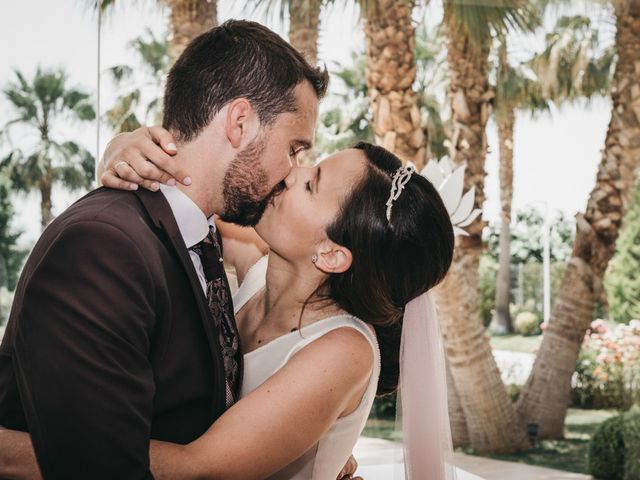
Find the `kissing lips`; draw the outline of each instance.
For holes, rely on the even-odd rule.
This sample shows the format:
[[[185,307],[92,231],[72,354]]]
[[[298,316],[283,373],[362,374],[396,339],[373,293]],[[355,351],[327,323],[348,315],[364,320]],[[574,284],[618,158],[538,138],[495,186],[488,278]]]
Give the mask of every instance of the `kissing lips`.
[[[271,193],[270,193],[268,202],[271,206],[275,208],[275,203],[276,197],[277,197],[282,193],[283,193],[286,188],[286,185],[284,181],[280,181],[274,188]]]

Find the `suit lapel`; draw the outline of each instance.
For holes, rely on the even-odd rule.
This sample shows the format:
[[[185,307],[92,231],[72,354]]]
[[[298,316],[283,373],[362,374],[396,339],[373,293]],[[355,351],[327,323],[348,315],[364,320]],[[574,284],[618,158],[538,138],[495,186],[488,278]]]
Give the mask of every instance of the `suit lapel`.
[[[217,331],[215,331],[214,322],[205,295],[186,246],[169,204],[162,193],[154,193],[141,189],[134,192],[142,203],[156,227],[165,233],[182,265],[188,278],[195,297],[200,315],[209,345],[216,378],[214,396],[214,409],[217,415],[226,409],[225,390],[226,383],[222,356]]]

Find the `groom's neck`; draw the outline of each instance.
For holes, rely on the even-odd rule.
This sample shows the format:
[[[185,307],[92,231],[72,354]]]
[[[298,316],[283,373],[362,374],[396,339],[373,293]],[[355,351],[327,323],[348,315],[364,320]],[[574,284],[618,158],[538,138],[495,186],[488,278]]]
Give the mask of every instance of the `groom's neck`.
[[[204,213],[208,217],[222,210],[223,206],[223,184],[225,168],[224,159],[212,158],[211,151],[197,144],[197,140],[178,146],[178,153],[173,157],[192,180],[191,185],[187,186],[178,182],[177,187],[191,199]]]

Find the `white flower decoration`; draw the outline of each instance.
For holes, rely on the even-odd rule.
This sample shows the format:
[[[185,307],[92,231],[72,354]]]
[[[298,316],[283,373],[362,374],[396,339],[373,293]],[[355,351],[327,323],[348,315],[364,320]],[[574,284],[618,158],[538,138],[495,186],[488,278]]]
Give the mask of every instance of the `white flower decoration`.
[[[466,166],[460,166],[454,169],[452,163],[448,157],[444,157],[439,162],[431,159],[420,173],[431,182],[437,189],[449,214],[454,230],[455,235],[469,236],[463,228],[468,226],[481,214],[482,210],[473,208],[475,196],[475,187],[473,187],[463,195],[464,175]]]

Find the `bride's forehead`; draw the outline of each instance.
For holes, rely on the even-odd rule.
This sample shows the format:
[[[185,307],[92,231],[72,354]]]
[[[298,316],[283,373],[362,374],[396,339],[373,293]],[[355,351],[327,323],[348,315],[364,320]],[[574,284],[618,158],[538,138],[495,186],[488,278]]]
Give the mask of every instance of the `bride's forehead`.
[[[322,169],[330,168],[338,170],[342,169],[346,170],[350,170],[361,167],[364,163],[365,159],[362,151],[355,149],[346,149],[327,156],[319,160],[315,165],[324,168]]]

